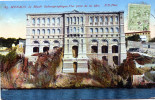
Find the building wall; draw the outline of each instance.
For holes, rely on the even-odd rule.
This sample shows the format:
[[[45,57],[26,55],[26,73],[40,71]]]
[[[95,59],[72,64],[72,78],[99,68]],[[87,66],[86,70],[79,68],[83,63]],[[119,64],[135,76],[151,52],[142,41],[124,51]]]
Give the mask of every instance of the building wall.
[[[138,35],[143,37],[146,36],[146,41],[148,42],[150,39],[150,31],[143,31],[141,32],[137,32],[125,33],[126,38],[127,38],[134,35]]]
[[[33,54],[33,50],[34,46],[39,48],[39,52],[43,52],[43,47],[49,47],[49,49],[53,49],[55,45],[59,47],[64,47],[63,69],[63,72],[74,72],[75,69],[73,67],[77,62],[77,72],[88,72],[88,70],[87,63],[89,59],[94,58],[98,58],[102,60],[103,58],[107,58],[108,64],[112,66],[116,64],[113,59],[117,59],[118,65],[123,62],[124,59],[126,59],[126,48],[125,44],[124,23],[124,13],[122,12],[94,13],[95,12],[89,13],[87,13],[74,11],[69,13],[51,14],[28,14],[27,17],[28,17],[26,46],[26,56],[30,56]],[[60,24],[55,24],[58,22],[48,24],[48,18],[52,19],[55,18],[60,18]],[[55,32],[55,34],[53,33],[47,34],[49,28],[52,32],[53,29],[60,29],[60,33]],[[38,18],[43,21],[42,23],[38,24],[37,23]],[[114,50],[112,49],[116,49],[118,48],[117,52],[113,52]],[[35,32],[39,30],[38,29],[40,30],[40,34]],[[41,31],[45,28],[45,33]],[[45,18],[45,25],[44,22],[43,18]],[[45,41],[49,41],[47,42],[45,44]],[[59,42],[54,42],[54,41],[58,41]],[[76,54],[77,56],[74,55]]]

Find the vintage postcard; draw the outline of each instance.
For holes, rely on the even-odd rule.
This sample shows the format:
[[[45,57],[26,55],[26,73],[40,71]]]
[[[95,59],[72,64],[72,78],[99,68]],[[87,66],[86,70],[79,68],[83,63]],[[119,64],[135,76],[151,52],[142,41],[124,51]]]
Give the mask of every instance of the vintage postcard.
[[[0,58],[1,80],[1,100],[33,100],[78,99],[151,99],[155,98],[155,0],[84,0],[10,0],[0,0]]]

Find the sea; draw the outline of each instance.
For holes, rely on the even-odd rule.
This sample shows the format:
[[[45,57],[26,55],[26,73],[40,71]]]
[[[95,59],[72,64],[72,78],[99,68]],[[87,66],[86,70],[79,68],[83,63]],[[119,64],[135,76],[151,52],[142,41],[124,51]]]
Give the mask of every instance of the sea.
[[[135,88],[130,89],[122,88],[117,88],[113,89],[105,88],[106,89],[100,88],[89,88],[85,89],[32,89],[14,90],[10,90],[2,89],[1,92],[1,99],[4,100],[58,100],[81,99],[148,99],[154,97],[155,97],[155,88]]]

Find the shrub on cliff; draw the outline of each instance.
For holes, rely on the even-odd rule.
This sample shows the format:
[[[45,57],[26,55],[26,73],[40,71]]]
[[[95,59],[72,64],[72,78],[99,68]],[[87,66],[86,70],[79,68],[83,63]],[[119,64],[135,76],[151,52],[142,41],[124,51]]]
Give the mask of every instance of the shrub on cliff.
[[[90,60],[89,63],[90,69],[90,73],[94,79],[95,79],[101,82],[105,87],[109,87],[113,85],[116,85],[115,82],[116,84],[115,80],[116,82],[116,76],[114,74],[115,71],[109,66],[108,66],[106,61],[102,60],[99,60],[95,58],[94,60],[94,58]]]
[[[6,72],[10,70],[17,62],[20,58],[16,53],[16,48],[12,48],[9,53],[5,56],[1,56],[0,60],[1,58],[0,62],[1,60],[1,71],[4,72],[2,71]]]
[[[38,56],[38,58],[34,66],[33,67],[35,71],[34,80],[31,80],[31,82],[37,86],[35,87],[41,88],[45,88],[49,86],[50,82],[55,82],[56,78],[56,71],[59,66],[60,66],[60,62],[62,61],[63,49],[61,48],[56,49],[58,50],[53,50],[53,52],[49,53],[40,53]]]

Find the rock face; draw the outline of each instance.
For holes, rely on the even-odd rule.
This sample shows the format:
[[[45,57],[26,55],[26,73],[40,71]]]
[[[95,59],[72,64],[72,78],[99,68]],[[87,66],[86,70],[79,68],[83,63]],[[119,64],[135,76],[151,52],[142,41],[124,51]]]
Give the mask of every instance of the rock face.
[[[26,58],[16,59],[16,62],[12,64],[13,66],[8,65],[6,61],[6,63],[5,68],[9,67],[8,71],[3,71],[2,74],[1,78],[2,88],[10,88],[8,89],[15,88],[66,88],[74,88],[95,87],[103,87],[101,88],[110,87],[115,87],[119,86],[120,87],[124,86],[124,84],[127,84],[131,82],[128,80],[131,75],[137,75],[141,74],[137,68],[136,68],[133,60],[135,60],[139,63],[141,63],[141,64],[150,62],[150,58],[140,56],[139,54],[131,54],[129,53],[127,58],[121,66],[114,66],[117,68],[112,68],[108,66],[107,61],[95,59],[91,59],[88,64],[89,72],[87,73],[67,73],[69,74],[62,73],[62,66],[63,50],[64,49],[60,48],[59,49],[50,51],[45,53],[40,53],[32,55],[34,56],[38,56],[38,58],[34,65],[32,62],[28,62],[28,58]],[[141,60],[143,57],[146,61]]]

